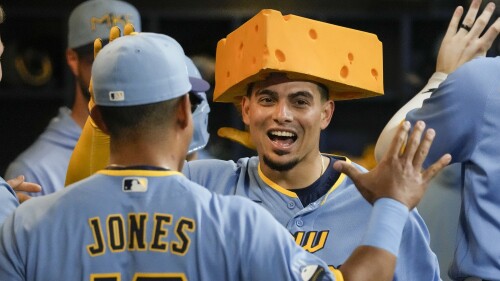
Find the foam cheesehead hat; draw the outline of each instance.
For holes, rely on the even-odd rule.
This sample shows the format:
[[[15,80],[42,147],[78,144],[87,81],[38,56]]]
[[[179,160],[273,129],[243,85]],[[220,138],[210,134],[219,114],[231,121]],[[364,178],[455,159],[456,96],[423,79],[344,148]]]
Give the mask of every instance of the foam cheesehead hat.
[[[123,31],[125,23],[130,23],[134,25],[135,31],[141,32],[141,20],[140,15],[136,8],[127,2],[116,0],[89,0],[82,3],[75,8],[70,15],[68,25],[68,47],[73,49],[93,43],[96,38],[108,39],[109,35],[109,31],[112,26],[118,26]]]
[[[209,89],[209,84],[200,78],[189,77],[183,49],[176,40],[166,35],[153,33],[138,33],[134,35],[120,37],[107,44],[97,55],[92,67],[92,79],[95,104],[102,106],[128,106],[148,104],[169,100],[185,95],[190,91],[197,92],[203,92]]]
[[[216,53],[214,101],[236,103],[241,96],[246,94],[246,90],[249,84],[264,80],[273,72],[285,72],[289,79],[311,81],[323,84],[329,91],[330,97],[334,100],[344,100],[383,95],[383,81],[382,44],[374,34],[348,28],[293,15],[283,16],[279,11],[267,9],[261,11],[226,37],[218,42]]]

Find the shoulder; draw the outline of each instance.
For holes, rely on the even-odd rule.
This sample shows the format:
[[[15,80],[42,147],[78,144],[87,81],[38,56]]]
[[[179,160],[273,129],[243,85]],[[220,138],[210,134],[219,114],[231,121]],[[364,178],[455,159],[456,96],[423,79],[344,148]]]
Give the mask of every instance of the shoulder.
[[[475,93],[471,95],[469,91],[472,89],[481,89],[485,87],[489,88],[500,85],[500,79],[497,79],[497,76],[500,71],[500,57],[479,57],[464,64],[455,71],[449,75],[447,79],[443,83],[443,85],[448,85],[452,83],[457,86],[453,88],[457,93],[465,92],[463,93],[471,96],[475,96],[481,93]]]
[[[245,170],[249,163],[250,158],[241,158],[236,162],[229,160],[208,159],[191,161],[184,164],[183,173],[190,178],[194,176],[207,175],[222,177],[230,175],[234,175],[238,174],[241,170]]]

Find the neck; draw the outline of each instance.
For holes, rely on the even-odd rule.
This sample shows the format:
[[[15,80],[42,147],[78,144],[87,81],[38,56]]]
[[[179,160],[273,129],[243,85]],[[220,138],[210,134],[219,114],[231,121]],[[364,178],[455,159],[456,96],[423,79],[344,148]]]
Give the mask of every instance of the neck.
[[[89,102],[82,92],[81,88],[79,87],[77,83],[76,82],[75,91],[75,99],[72,108],[71,116],[76,123],[77,123],[82,129],[89,115],[88,112],[88,102]]]
[[[284,188],[290,190],[307,187],[316,181],[322,175],[329,165],[329,158],[320,155],[319,150],[315,153],[311,153],[311,155],[301,160],[296,166],[289,170],[285,171],[280,171],[274,170],[269,167],[262,161],[262,157],[260,157],[260,164],[261,170],[264,174],[267,177],[275,183]]]
[[[184,162],[184,158],[181,154],[182,149],[173,149],[180,146],[172,141],[163,141],[156,139],[147,139],[142,136],[140,140],[134,140],[118,141],[111,139],[110,146],[110,165],[127,166],[141,166],[139,165],[153,166],[168,169],[175,171],[181,171]]]

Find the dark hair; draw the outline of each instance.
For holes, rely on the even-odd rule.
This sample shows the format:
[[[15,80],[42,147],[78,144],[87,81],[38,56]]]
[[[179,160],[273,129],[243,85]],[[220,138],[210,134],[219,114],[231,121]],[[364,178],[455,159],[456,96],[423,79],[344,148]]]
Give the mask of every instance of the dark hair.
[[[322,102],[325,102],[329,100],[330,99],[329,95],[329,91],[327,87],[324,85],[320,83],[315,82],[315,83],[318,87],[321,97]]]
[[[316,82],[312,82],[316,84],[320,93],[322,103],[323,102],[325,102],[329,100],[329,92],[328,88],[324,85],[320,83]],[[254,86],[254,83],[250,83],[247,87],[247,91],[246,93],[247,97],[250,97]]]
[[[107,127],[111,137],[117,139],[130,138],[134,138],[149,131],[155,130],[167,122],[171,121],[176,107],[181,98],[177,98],[175,99],[149,104],[133,106],[109,107],[111,106],[98,106],[102,116],[103,121]]]

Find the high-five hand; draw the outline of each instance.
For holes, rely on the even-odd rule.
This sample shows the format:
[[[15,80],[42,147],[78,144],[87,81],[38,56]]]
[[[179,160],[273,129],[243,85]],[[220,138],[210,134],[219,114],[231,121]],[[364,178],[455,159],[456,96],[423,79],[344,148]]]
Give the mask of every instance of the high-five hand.
[[[373,204],[377,199],[385,197],[394,199],[404,204],[410,209],[414,208],[420,201],[427,188],[429,181],[451,161],[451,157],[448,153],[444,155],[427,169],[423,169],[422,165],[428,153],[430,147],[434,139],[435,131],[431,129],[426,130],[424,134],[425,123],[421,121],[417,122],[411,134],[409,132],[411,127],[410,122],[406,121],[402,123],[393,139],[389,150],[376,167],[367,173],[363,173],[352,165],[343,161],[335,161],[334,168],[350,177],[354,182],[360,192],[366,200]]]

